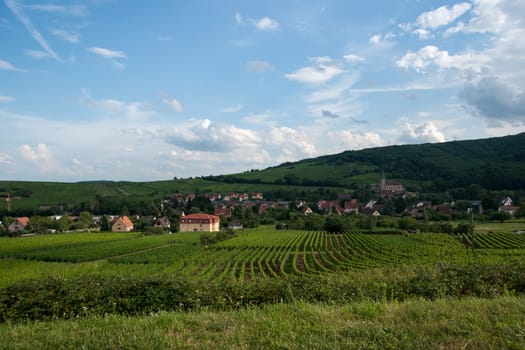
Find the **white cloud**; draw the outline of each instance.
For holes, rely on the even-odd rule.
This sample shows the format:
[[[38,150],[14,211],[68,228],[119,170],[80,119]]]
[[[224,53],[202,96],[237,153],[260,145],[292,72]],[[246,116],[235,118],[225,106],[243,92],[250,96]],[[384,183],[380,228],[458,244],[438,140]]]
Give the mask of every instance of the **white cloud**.
[[[173,127],[163,132],[166,142],[190,150],[212,152],[225,152],[244,147],[254,147],[260,139],[256,133],[247,129],[242,129],[232,125],[217,123],[213,122],[208,119],[202,120],[193,120],[177,127]]]
[[[405,129],[400,137],[400,141],[404,143],[419,143],[432,142],[430,143],[439,142],[445,142],[446,138],[442,132],[438,130],[437,126],[431,120],[422,124],[413,125],[406,121]]]
[[[378,34],[372,35],[369,39],[369,43],[373,44],[374,45],[378,45],[391,40],[395,38],[396,36],[397,35],[391,32],[390,32],[383,35],[382,34]]]
[[[10,102],[15,100],[15,98],[10,96],[0,95],[0,103],[5,102]]]
[[[34,148],[27,144],[24,144],[19,147],[20,154],[24,159],[32,161],[37,161],[37,160],[41,161],[50,160],[52,157],[51,151],[45,144],[41,143]]]
[[[328,135],[332,142],[337,145],[337,150],[338,152],[346,150],[356,150],[365,148],[374,147],[384,146],[386,143],[378,133],[374,132],[353,132],[350,130],[341,130],[339,131],[329,131]]]
[[[25,72],[25,70],[15,67],[14,65],[7,61],[0,59],[0,70],[14,71],[21,72]]]
[[[39,50],[26,50],[25,52],[27,56],[28,56],[35,59],[42,59],[51,58],[51,57],[48,52]]]
[[[420,72],[424,71],[428,66],[435,66],[441,69],[448,69],[467,70],[478,73],[481,72],[486,65],[488,60],[487,56],[472,52],[455,55],[449,55],[448,51],[439,49],[438,47],[432,45],[428,45],[415,52],[409,52],[396,61],[396,65],[401,68],[408,69],[413,69]]]
[[[245,67],[248,72],[257,73],[262,73],[271,71],[275,70],[275,67],[269,63],[265,61],[257,60],[252,60],[254,61],[250,61],[246,62]]]
[[[297,160],[304,156],[311,157],[317,155],[317,151],[315,145],[311,142],[309,137],[292,128],[283,126],[279,127],[273,127],[263,133],[265,134],[266,149],[271,150],[270,154],[275,154],[278,158],[281,153],[281,161],[288,160]]]
[[[254,24],[257,29],[264,31],[276,31],[280,29],[280,24],[275,20],[268,17],[264,17],[253,21],[255,22],[254,23]]]
[[[442,6],[431,11],[425,12],[418,16],[415,23],[403,23],[398,26],[403,30],[418,35],[420,39],[425,40],[433,36],[434,31],[441,27],[447,26],[451,24],[466,13],[472,8],[472,4],[467,2],[463,2],[449,6]],[[450,28],[445,33],[446,36],[451,29]],[[458,25],[462,25],[461,21]]]
[[[30,18],[25,14],[24,10],[24,6],[17,0],[5,0],[6,5],[17,18],[25,27],[30,34],[40,45],[47,53],[57,61],[61,61],[59,57],[53,50],[47,42],[46,40],[36,28]]]
[[[449,29],[448,33],[464,32],[469,33],[502,33],[515,27],[523,25],[523,15],[525,12],[525,2],[517,0],[500,0],[496,1],[490,0],[473,0],[473,6],[470,20],[466,23],[460,22],[454,27]]]
[[[339,62],[329,57],[314,57],[309,59],[313,65],[301,68],[300,68],[293,72],[285,75],[288,79],[304,83],[318,84],[326,82],[345,72],[342,68]]]
[[[83,5],[77,5],[65,6],[49,4],[34,4],[32,5],[24,5],[24,9],[34,10],[64,15],[68,15],[82,17],[87,15],[87,8]]]
[[[238,12],[236,12],[235,17],[236,23],[239,24],[243,24],[244,22],[244,21],[240,13]]]
[[[75,32],[71,31],[63,30],[55,28],[51,30],[52,34],[70,43],[78,43],[80,39],[79,38],[79,34]]]
[[[122,51],[113,50],[105,48],[99,47],[91,47],[86,50],[93,53],[94,53],[105,58],[111,59],[120,58],[127,58],[126,54]]]
[[[377,34],[374,35],[369,38],[369,42],[373,44],[378,44],[381,40],[381,35]]]
[[[454,5],[450,7],[444,6],[438,8],[434,10],[422,13],[417,19],[416,22],[420,28],[427,29],[436,29],[442,26],[446,26],[453,22],[464,14],[472,8],[471,4],[467,2],[463,2]]]
[[[243,109],[245,107],[241,104],[236,104],[238,105],[230,106],[226,107],[221,110],[222,113],[235,113]]]
[[[109,49],[100,47],[89,47],[91,48],[87,48],[87,51],[91,52],[104,58],[109,59],[111,63],[116,69],[121,70],[125,68],[125,65],[117,59],[126,59],[127,55],[122,51],[114,50]]]
[[[182,113],[183,111],[183,107],[182,105],[177,99],[173,98],[164,97],[163,102],[171,108],[174,112],[178,113]]]
[[[355,62],[362,62],[366,60],[362,57],[358,55],[354,54],[349,54],[342,57],[348,62],[354,63]]]
[[[274,19],[265,16],[258,19],[250,18],[244,19],[242,15],[237,11],[235,15],[235,20],[238,25],[250,24],[258,30],[263,31],[278,31],[280,28],[280,23]]]
[[[11,156],[8,155],[8,154],[1,152],[0,153],[0,164],[9,165],[13,164]]]
[[[148,117],[156,114],[155,110],[146,103],[133,101],[133,102],[111,99],[94,99],[85,92],[84,92],[79,101],[81,105],[83,105],[95,111],[103,114],[120,116],[125,118],[140,119]]]

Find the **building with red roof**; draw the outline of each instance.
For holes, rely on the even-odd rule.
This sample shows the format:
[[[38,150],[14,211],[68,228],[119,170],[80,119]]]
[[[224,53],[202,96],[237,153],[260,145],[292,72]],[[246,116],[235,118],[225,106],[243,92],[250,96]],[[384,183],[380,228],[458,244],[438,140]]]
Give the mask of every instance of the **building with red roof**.
[[[193,213],[195,214],[184,215],[180,218],[179,223],[179,232],[218,232],[220,229],[220,218],[219,216],[203,213]]]
[[[112,231],[115,232],[129,232],[133,230],[134,226],[131,220],[126,216],[119,216],[118,218],[114,220],[111,226]]]

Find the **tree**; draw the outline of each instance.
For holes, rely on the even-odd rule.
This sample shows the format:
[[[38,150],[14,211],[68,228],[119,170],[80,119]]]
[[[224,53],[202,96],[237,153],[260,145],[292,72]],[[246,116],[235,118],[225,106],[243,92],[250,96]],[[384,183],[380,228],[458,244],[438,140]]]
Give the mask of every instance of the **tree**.
[[[502,223],[506,220],[512,219],[511,218],[511,214],[507,212],[501,211],[496,211],[498,212],[494,212],[490,217],[490,220],[493,221],[499,221]]]
[[[398,228],[404,230],[413,230],[415,229],[417,224],[416,220],[412,217],[408,216],[404,216],[399,220],[398,224]]]
[[[341,233],[346,231],[344,220],[339,216],[334,215],[330,215],[326,220],[324,226],[324,228],[327,232],[332,233]]]
[[[105,215],[103,215],[101,219],[101,231],[105,232],[110,231],[110,225],[108,217]]]
[[[93,224],[93,216],[90,212],[84,211],[83,211],[79,213],[78,224],[79,228],[84,229],[91,227]]]
[[[459,223],[454,232],[457,234],[473,234],[474,232],[474,225],[470,223]]]

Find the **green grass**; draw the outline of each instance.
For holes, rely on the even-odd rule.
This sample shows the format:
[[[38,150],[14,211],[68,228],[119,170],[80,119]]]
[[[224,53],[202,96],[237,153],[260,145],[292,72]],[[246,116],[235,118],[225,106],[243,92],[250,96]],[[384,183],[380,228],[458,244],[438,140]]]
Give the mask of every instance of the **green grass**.
[[[525,300],[521,297],[503,296],[492,299],[467,298],[462,300],[444,299],[431,302],[419,299],[387,303],[363,302],[334,306],[320,304],[296,303],[220,312],[205,311],[186,313],[159,313],[138,317],[127,317],[115,315],[103,317],[90,317],[67,321],[0,324],[0,349],[242,349],[464,349],[525,349]]]

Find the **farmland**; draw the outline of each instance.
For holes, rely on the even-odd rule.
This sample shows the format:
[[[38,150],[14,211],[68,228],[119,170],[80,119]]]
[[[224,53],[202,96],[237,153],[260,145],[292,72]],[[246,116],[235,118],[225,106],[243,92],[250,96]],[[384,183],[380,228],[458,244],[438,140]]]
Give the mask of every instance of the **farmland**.
[[[453,305],[443,300],[473,298],[471,302],[462,302],[465,308],[471,308],[471,303],[519,304],[525,289],[525,235],[518,233],[525,225],[522,221],[498,225],[482,226],[472,234],[457,235],[416,233],[367,233],[356,231],[334,234],[318,231],[275,230],[269,227],[238,231],[234,237],[214,244],[206,244],[199,233],[183,233],[145,236],[140,233],[69,233],[28,237],[0,239],[0,319],[14,324],[0,326],[0,333],[18,340],[14,330],[18,321],[39,320],[53,323],[52,328],[63,336],[59,327],[74,328],[72,319],[85,318],[99,324],[103,315],[120,315],[127,327],[148,324],[147,315],[157,315],[161,312],[185,313],[191,310],[216,318],[232,318],[229,328],[254,311],[253,307],[263,307],[262,315],[285,312],[283,303],[296,312],[318,313],[320,305],[333,305],[374,310],[373,314],[388,313],[389,317],[400,312],[392,303],[431,308],[432,301],[441,303],[452,313]],[[518,334],[524,325],[515,320],[514,310],[501,310],[502,317],[512,319],[512,334]],[[489,334],[489,340],[501,344],[508,340],[496,338]],[[335,309],[327,309],[331,316],[337,318]],[[337,341],[342,341],[341,335],[331,334]],[[422,297],[426,302],[410,301]],[[182,317],[165,314],[164,318]],[[283,315],[279,315],[286,322],[292,322]],[[158,341],[175,341],[159,337]]]

